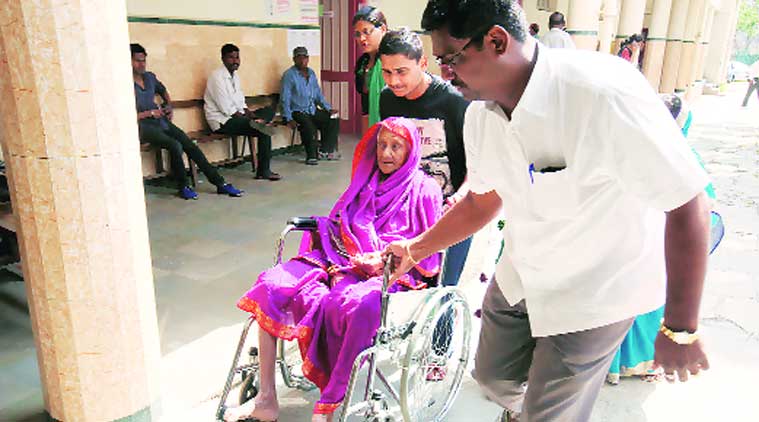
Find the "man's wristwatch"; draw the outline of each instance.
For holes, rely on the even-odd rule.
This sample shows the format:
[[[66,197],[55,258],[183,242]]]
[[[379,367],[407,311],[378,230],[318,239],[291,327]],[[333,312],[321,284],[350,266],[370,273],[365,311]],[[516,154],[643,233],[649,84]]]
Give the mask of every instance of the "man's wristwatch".
[[[692,333],[685,331],[674,331],[672,330],[662,323],[660,328],[660,332],[661,332],[668,338],[675,343],[681,345],[689,345],[693,343],[699,339],[697,331]]]

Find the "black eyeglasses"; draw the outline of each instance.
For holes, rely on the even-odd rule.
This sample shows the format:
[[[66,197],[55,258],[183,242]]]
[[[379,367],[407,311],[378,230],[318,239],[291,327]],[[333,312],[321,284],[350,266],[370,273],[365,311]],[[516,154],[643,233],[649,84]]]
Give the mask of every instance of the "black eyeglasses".
[[[470,47],[474,41],[482,38],[490,30],[490,26],[487,29],[475,35],[460,49],[455,53],[452,54],[447,57],[435,57],[438,66],[445,66],[449,68],[453,68],[457,66],[466,49]]]
[[[357,39],[362,37],[361,36],[369,37],[374,31],[376,28],[376,26],[372,26],[370,29],[366,29],[362,31],[355,31],[353,36]]]

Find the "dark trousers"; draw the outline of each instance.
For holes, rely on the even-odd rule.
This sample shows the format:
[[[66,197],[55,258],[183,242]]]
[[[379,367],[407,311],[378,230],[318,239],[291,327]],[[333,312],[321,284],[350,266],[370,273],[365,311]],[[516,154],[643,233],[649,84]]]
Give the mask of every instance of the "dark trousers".
[[[748,88],[742,104],[743,107],[746,107],[750,97],[755,90],[757,92],[757,96],[759,99],[759,77],[756,77],[749,80],[749,86]]]
[[[329,153],[334,152],[336,147],[339,129],[339,119],[332,119],[329,112],[320,108],[314,115],[298,112],[293,112],[292,117],[298,124],[302,142],[305,148],[308,159],[316,159],[318,154],[316,139],[316,130],[321,131],[321,146],[322,152]]]
[[[217,186],[223,185],[225,181],[216,168],[210,164],[204,154],[196,144],[179,128],[168,120],[168,129],[164,129],[157,124],[149,124],[143,123],[139,125],[140,135],[140,141],[168,151],[170,156],[172,174],[176,181],[179,188],[188,186],[188,177],[184,165],[182,156],[183,152],[187,154],[188,158],[194,162],[211,183]]]
[[[271,137],[259,131],[251,126],[251,119],[247,117],[232,117],[222,125],[218,132],[232,136],[252,136],[257,138],[257,160],[256,177],[268,178],[271,173],[270,165],[271,157]]]

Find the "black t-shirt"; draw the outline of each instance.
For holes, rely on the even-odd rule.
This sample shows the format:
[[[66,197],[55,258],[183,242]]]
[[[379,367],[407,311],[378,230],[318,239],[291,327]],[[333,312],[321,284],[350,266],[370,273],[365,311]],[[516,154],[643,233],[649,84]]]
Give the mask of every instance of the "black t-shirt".
[[[414,100],[409,100],[403,97],[396,97],[388,87],[383,88],[380,98],[380,114],[382,119],[389,117],[405,117],[413,120],[420,131],[422,146],[422,169],[438,181],[446,197],[458,190],[465,180],[467,170],[463,139],[463,127],[465,112],[469,103],[453,86],[432,74],[432,80],[429,87],[422,96]]]

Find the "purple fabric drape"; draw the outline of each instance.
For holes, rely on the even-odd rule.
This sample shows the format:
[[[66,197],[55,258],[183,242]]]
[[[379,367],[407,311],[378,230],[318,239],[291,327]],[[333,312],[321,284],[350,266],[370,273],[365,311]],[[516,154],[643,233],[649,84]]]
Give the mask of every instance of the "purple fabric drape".
[[[357,355],[370,345],[379,325],[380,308],[381,276],[367,275],[350,264],[351,256],[383,250],[388,243],[417,236],[433,225],[441,215],[442,194],[438,184],[419,169],[420,153],[420,139],[415,125],[405,118],[389,118],[373,126],[358,145],[353,164],[354,170],[351,183],[336,203],[328,217],[317,217],[318,229],[313,236],[305,233],[298,257],[261,273],[255,285],[238,301],[238,307],[253,314],[261,328],[280,339],[298,339],[302,357],[304,374],[321,389],[321,398],[315,405],[315,413],[331,413],[340,405],[345,394],[352,365]],[[383,180],[376,158],[377,138],[382,128],[404,137],[410,146],[407,160],[400,168]],[[421,262],[391,288],[391,292],[425,287],[423,278],[437,275],[440,267],[440,256],[436,254]]]

